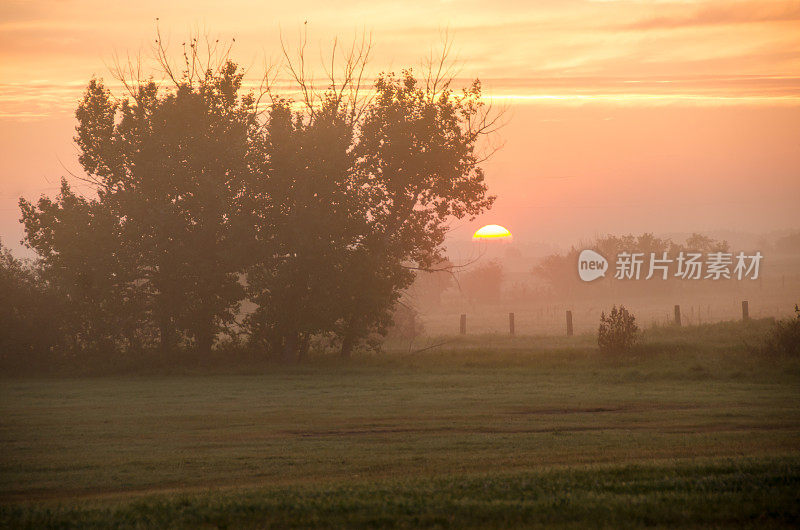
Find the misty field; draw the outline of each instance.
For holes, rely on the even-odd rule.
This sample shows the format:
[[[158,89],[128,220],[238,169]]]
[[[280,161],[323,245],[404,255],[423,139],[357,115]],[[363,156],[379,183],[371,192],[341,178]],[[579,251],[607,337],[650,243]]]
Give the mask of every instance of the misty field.
[[[567,526],[696,525],[792,526],[800,520],[800,363],[755,357],[744,349],[742,325],[730,324],[680,330],[650,330],[642,347],[629,357],[603,358],[592,348],[592,338],[473,337],[421,352],[396,351],[344,360],[318,358],[299,366],[262,365],[247,374],[209,375],[198,373],[67,378],[5,378],[0,383],[0,470],[0,526],[238,527],[297,526],[499,527],[546,523]]]

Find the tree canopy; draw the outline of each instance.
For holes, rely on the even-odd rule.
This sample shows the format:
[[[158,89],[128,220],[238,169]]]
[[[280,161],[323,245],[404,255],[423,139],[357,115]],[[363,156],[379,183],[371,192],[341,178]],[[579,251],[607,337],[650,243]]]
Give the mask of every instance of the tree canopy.
[[[217,62],[201,60],[196,40],[192,40],[180,69],[171,65],[159,40],[157,57],[167,82],[122,75],[127,96],[114,96],[101,79],[91,79],[76,112],[79,161],[96,192],[94,199],[78,196],[65,179],[56,199],[20,200],[26,244],[37,252],[40,273],[65,304],[66,324],[76,338],[73,347],[124,350],[158,346],[166,353],[182,347],[207,352],[224,336],[289,360],[303,357],[312,338],[323,337],[347,355],[369,335],[385,333],[399,298],[418,272],[444,262],[443,245],[449,221],[476,216],[492,206],[480,164],[479,142],[497,123],[482,100],[479,80],[458,91],[435,67],[419,78],[410,70],[380,74],[368,94],[360,86],[370,47],[352,48],[340,80],[332,73],[325,89],[315,91],[304,70],[288,57],[288,69],[301,99],[279,93],[269,84],[257,94],[243,89],[244,72],[224,54]],[[252,310],[240,310],[246,300]]]

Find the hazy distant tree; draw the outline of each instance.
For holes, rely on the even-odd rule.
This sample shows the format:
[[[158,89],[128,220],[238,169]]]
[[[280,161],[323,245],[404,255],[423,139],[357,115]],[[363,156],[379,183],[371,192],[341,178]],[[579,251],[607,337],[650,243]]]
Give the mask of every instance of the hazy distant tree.
[[[775,242],[774,247],[775,251],[779,253],[794,254],[800,253],[800,231],[778,238]]]
[[[416,308],[405,301],[401,300],[395,306],[392,313],[392,323],[387,332],[387,336],[402,339],[413,339],[424,333],[424,326],[420,319],[420,315]]]
[[[650,233],[644,233],[638,236],[635,236],[631,234],[619,236],[609,235],[598,239],[589,247],[585,247],[595,249],[610,260],[614,260],[620,252],[642,253],[649,258],[650,253],[654,253],[660,256],[664,252],[669,251],[673,246],[672,241],[668,238],[659,238]],[[576,256],[579,250],[574,249]]]
[[[575,266],[577,262],[579,251],[574,248],[566,254],[555,253],[544,257],[533,268],[531,272],[535,276],[545,281],[550,289],[559,294],[564,294],[577,284],[577,276]]]
[[[668,238],[659,238],[650,233],[644,233],[638,236],[630,234],[621,236],[608,235],[574,248],[564,254],[553,254],[545,257],[531,270],[534,275],[546,281],[556,293],[563,294],[580,285],[581,289],[602,289],[603,282],[587,284],[580,281],[576,271],[578,256],[582,249],[594,249],[609,260],[610,272],[605,276],[613,281],[614,269],[614,261],[620,252],[642,253],[645,263],[642,269],[646,277],[646,266],[652,252],[660,259],[665,251],[673,259],[681,252],[729,252],[729,243],[696,233],[687,239],[685,243],[677,243]],[[662,280],[657,274],[648,283],[646,289],[668,288],[670,284]],[[642,293],[644,284],[636,284],[629,282],[624,286]]]
[[[729,245],[727,241],[720,241],[698,233],[693,233],[685,242],[683,245],[676,245],[673,252],[678,252],[682,251],[708,253],[719,252],[729,252]]]
[[[434,263],[431,269],[415,271],[415,277],[414,282],[409,291],[409,296],[418,304],[424,306],[440,306],[442,294],[448,289],[455,284],[454,279],[454,265],[448,258],[440,262]]]
[[[466,296],[471,300],[478,302],[495,302],[499,300],[501,295],[501,289],[504,278],[504,273],[503,268],[499,261],[493,260],[488,263],[472,270],[467,271],[460,279],[460,286]]]

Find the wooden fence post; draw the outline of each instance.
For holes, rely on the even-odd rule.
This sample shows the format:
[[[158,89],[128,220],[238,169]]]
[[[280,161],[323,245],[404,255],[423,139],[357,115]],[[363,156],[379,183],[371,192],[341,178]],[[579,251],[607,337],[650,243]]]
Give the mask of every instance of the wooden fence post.
[[[465,336],[466,332],[466,314],[461,314],[460,319],[460,334]]]
[[[674,309],[674,324],[678,327],[682,326],[681,325],[681,319],[680,306],[675,304]]]
[[[509,332],[511,336],[515,336],[515,317],[513,312],[509,312]]]
[[[573,326],[572,311],[568,310],[566,312],[566,318],[567,336],[572,336],[573,334]]]

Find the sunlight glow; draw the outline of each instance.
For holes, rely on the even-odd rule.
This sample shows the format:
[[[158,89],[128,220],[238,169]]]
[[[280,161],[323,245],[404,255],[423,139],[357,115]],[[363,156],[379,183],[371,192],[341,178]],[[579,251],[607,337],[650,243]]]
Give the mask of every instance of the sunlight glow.
[[[480,239],[494,239],[499,238],[503,239],[513,237],[510,231],[504,227],[496,224],[492,224],[482,227],[473,234],[473,240]]]

